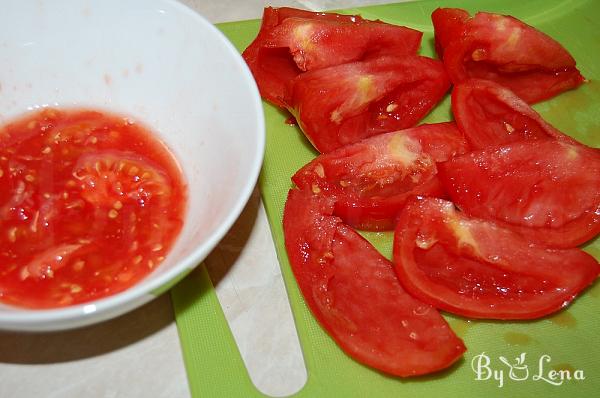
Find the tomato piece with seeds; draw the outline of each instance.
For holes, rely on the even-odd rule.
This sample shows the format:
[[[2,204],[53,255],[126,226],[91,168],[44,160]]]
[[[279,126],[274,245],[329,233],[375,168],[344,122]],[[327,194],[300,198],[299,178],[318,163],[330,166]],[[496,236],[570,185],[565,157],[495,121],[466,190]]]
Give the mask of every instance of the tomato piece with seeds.
[[[322,326],[345,352],[358,361],[379,370],[398,376],[414,376],[433,372],[446,368],[459,359],[465,350],[464,344],[452,331],[446,322],[436,310],[406,293],[398,281],[389,260],[385,259],[371,244],[333,215],[334,199],[294,189],[289,192],[285,207],[283,222],[286,248],[293,272],[307,304]]]
[[[600,151],[581,145],[573,145],[557,140],[519,141],[503,146],[479,150],[459,156],[439,165],[439,175],[450,197],[459,208],[471,216],[493,220],[517,231],[529,240],[553,247],[568,248],[582,244],[600,233]]]
[[[303,72],[378,56],[382,54],[415,55],[419,47],[422,33],[406,27],[393,25],[377,21],[366,20],[359,16],[314,12],[289,8],[275,8],[267,7],[264,11],[260,30],[256,38],[242,54],[253,74],[263,98],[280,107],[285,107],[285,99],[286,86],[289,81]]]
[[[394,239],[394,260],[396,273],[405,288],[416,297],[440,309],[467,317],[493,319],[530,319],[542,317],[565,307],[584,289],[596,280],[600,269],[598,262],[590,255],[578,249],[554,249],[530,243],[510,229],[503,228],[492,222],[469,217],[457,211],[452,203],[440,199],[422,198],[412,200],[404,209],[399,218]]]
[[[432,17],[436,38],[436,46],[439,55],[443,60],[451,80],[455,84],[470,78],[480,78],[495,81],[507,87],[528,103],[534,103],[554,96],[564,91],[575,88],[586,81],[577,68],[575,60],[563,46],[551,37],[513,17],[491,13],[479,12],[469,18],[462,9],[438,8],[433,12]]]
[[[573,144],[577,143],[574,139],[564,134],[545,121],[539,114],[524,101],[507,88],[493,81],[480,79],[469,79],[455,85],[452,94],[452,111],[457,124],[473,149],[481,149],[523,140],[530,140],[554,138]]]
[[[319,156],[295,173],[291,180],[300,188],[336,198],[334,215],[341,217],[344,222],[356,228],[370,230],[390,230],[394,228],[396,215],[409,197],[419,195],[445,197],[445,192],[437,176],[437,162],[442,162],[467,151],[467,144],[454,123],[428,124],[409,129],[374,136]]]
[[[326,153],[342,146],[357,142],[370,136],[415,126],[441,99],[450,86],[442,64],[438,61],[425,57],[416,56],[412,57],[381,57],[368,61],[349,63],[304,73],[290,82],[290,98],[286,100],[290,111],[295,117],[304,134],[319,152]]]
[[[129,152],[106,151],[85,155],[80,158],[74,168],[73,177],[80,181],[81,191],[81,196],[93,206],[116,207],[121,208],[124,202],[133,201],[140,205],[151,199],[161,201],[168,200],[171,194],[171,186],[168,176],[153,166],[151,162],[138,155]]]

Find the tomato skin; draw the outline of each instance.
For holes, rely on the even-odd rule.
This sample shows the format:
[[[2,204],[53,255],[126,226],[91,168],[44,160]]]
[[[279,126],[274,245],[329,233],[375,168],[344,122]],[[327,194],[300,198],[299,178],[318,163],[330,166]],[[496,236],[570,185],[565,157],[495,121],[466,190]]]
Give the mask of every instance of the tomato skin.
[[[458,154],[464,154],[468,149],[466,142],[453,122],[428,124],[409,129],[377,135],[319,156],[299,170],[291,179],[300,188],[336,198],[334,214],[342,218],[344,222],[358,229],[371,230],[394,230],[395,218],[407,199],[415,195],[446,197],[445,191],[437,176],[436,162],[443,162]]]
[[[319,152],[326,153],[373,135],[413,127],[439,102],[449,87],[449,82],[442,64],[438,61],[425,57],[416,56],[399,58],[395,57],[381,57],[367,61],[349,63],[304,73],[291,81],[289,90],[290,96],[286,101],[291,112],[295,117],[305,135]]]
[[[441,9],[436,11],[432,17],[437,37],[436,44],[439,49],[438,54],[443,60],[451,80],[455,84],[472,77],[493,80],[507,87],[528,103],[535,103],[552,97],[564,91],[575,88],[586,81],[580,73],[573,58],[561,44],[545,34],[513,17],[496,14],[481,12],[469,19],[464,19],[464,15],[455,9]],[[463,15],[457,18],[456,14]]]
[[[256,38],[242,54],[253,74],[263,98],[280,107],[285,107],[284,98],[286,85],[288,81],[304,71],[356,61],[386,53],[393,53],[399,55],[415,55],[420,45],[422,33],[406,27],[387,24],[380,21],[368,21],[359,16],[314,12],[284,7],[280,8],[266,7],[264,11],[260,30]]]
[[[405,207],[400,216],[394,239],[394,260],[396,273],[405,288],[416,297],[440,309],[468,317],[490,319],[532,319],[541,317],[562,309],[597,278],[600,268],[597,261],[590,255],[578,249],[553,249],[530,243],[511,230],[500,227],[492,222],[470,218],[456,211],[452,203],[438,199],[427,198],[415,199]]]
[[[285,207],[283,220],[286,248],[294,274],[308,306],[321,325],[343,350],[359,362],[396,376],[412,376],[429,373],[448,367],[460,358],[465,349],[464,344],[452,331],[437,311],[413,298],[404,291],[395,275],[390,262],[382,256],[363,238],[332,215],[334,203],[333,199],[294,189],[289,192]]]
[[[524,101],[507,88],[493,81],[480,79],[469,79],[455,85],[452,94],[452,111],[458,126],[473,149],[480,149],[525,140],[529,140],[555,138],[571,144],[577,144],[575,140],[561,132],[548,123]]]
[[[471,216],[493,220],[515,230],[528,239],[551,247],[564,248],[575,247],[591,239],[600,232],[600,151],[581,145],[573,145],[557,140],[534,140],[517,142],[502,146],[475,151],[452,159],[439,165],[439,175],[450,197],[459,208]]]

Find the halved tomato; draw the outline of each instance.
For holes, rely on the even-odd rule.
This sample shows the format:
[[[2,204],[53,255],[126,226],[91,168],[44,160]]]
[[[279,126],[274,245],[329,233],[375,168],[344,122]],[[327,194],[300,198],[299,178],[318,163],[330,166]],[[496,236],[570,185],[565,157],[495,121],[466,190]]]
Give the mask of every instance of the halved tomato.
[[[445,197],[445,192],[436,176],[437,172],[436,162],[443,162],[458,154],[464,154],[467,150],[466,142],[453,122],[434,124],[428,124],[409,129],[378,135],[321,155],[300,169],[291,179],[299,188],[311,190],[316,193],[336,198],[334,214],[342,218],[344,222],[356,228],[371,230],[392,230],[395,225],[395,218],[409,197],[419,195]]]
[[[457,124],[460,129],[473,149],[481,149],[523,140],[556,138],[575,145],[575,140],[561,132],[548,123],[524,101],[507,88],[490,80],[476,79],[469,79],[456,84],[452,92],[452,111]]]
[[[325,153],[373,135],[412,127],[438,103],[450,86],[442,64],[438,61],[425,57],[415,56],[413,57],[380,57],[367,61],[357,62],[334,66],[304,73],[291,81],[289,92],[291,97],[285,100],[304,133],[318,151]]]
[[[472,77],[493,80],[509,88],[528,103],[534,103],[554,96],[562,92],[577,87],[586,80],[576,67],[576,62],[566,49],[551,37],[513,17],[490,13],[480,12],[469,19],[463,9],[439,8],[433,12],[432,19],[436,36],[436,46],[439,55],[443,60],[451,80],[455,84]]]
[[[433,372],[447,367],[460,358],[465,349],[464,344],[452,331],[446,322],[435,309],[410,296],[400,285],[390,262],[357,233],[342,223],[339,218],[332,216],[334,199],[295,189],[289,192],[284,212],[283,222],[286,248],[294,274],[308,306],[323,327],[344,351],[358,361],[382,371],[399,376],[411,376]]]
[[[447,162],[439,164],[439,175],[449,195],[459,208],[471,216],[489,219],[505,224],[530,240],[550,246],[563,248],[574,247],[585,242],[600,233],[600,152],[596,149],[555,140],[535,140],[518,142],[477,151],[455,157]]]
[[[396,273],[405,288],[416,297],[440,309],[468,317],[494,319],[529,319],[541,317],[564,308],[584,289],[596,279],[600,270],[598,263],[592,256],[578,249],[553,249],[530,243],[511,230],[503,228],[492,222],[467,217],[456,210],[452,202],[430,198],[415,198],[401,211],[394,239],[394,260]]]
[[[380,21],[370,21],[357,16],[344,15],[332,13],[319,13],[289,8],[274,8],[268,7],[264,10],[261,28],[256,38],[242,54],[248,64],[257,82],[262,97],[276,105],[284,107],[283,99],[287,82],[302,72],[359,60],[383,54],[406,55],[415,55],[419,47],[422,33],[406,27],[387,24]]]

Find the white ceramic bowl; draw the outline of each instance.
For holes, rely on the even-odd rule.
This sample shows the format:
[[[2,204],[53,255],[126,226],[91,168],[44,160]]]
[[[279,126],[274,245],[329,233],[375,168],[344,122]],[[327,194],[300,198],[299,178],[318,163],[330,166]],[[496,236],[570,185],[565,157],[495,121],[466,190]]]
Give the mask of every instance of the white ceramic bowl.
[[[97,322],[122,314],[151,300],[199,264],[217,244],[238,217],[254,188],[262,161],[264,146],[264,119],[259,95],[252,76],[237,51],[219,31],[202,17],[176,1],[162,0],[32,0],[22,1],[2,0],[0,7],[0,124],[29,110],[45,106],[68,107],[93,107],[131,116],[149,126],[167,145],[179,160],[189,187],[189,200],[186,219],[181,235],[162,265],[141,282],[119,294],[81,305],[49,310],[25,310],[0,304],[0,329],[37,331],[67,329]]]

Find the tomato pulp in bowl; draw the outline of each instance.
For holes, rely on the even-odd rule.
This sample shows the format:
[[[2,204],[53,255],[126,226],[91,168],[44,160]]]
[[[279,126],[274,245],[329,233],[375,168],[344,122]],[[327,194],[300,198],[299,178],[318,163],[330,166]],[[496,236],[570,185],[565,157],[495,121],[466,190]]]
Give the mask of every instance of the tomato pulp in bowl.
[[[111,113],[129,116],[149,127],[168,147],[176,157],[187,183],[187,206],[183,225],[164,261],[145,277],[123,291],[88,302],[47,309],[29,309],[0,303],[0,329],[27,331],[61,330],[92,324],[121,315],[157,297],[198,266],[228,231],[241,212],[254,189],[261,166],[265,141],[264,118],[259,94],[251,74],[236,48],[209,22],[179,2],[172,0],[133,0],[125,2],[114,0],[26,0],[6,3],[0,14],[0,126],[20,115],[47,107],[61,109],[96,109]]]
[[[178,164],[164,144],[133,119],[91,110],[60,110],[47,108],[0,127],[0,231],[4,232],[0,237],[0,301],[12,305],[33,308],[52,308],[87,302],[125,290],[147,275],[164,260],[183,224],[186,198],[186,188]]]

